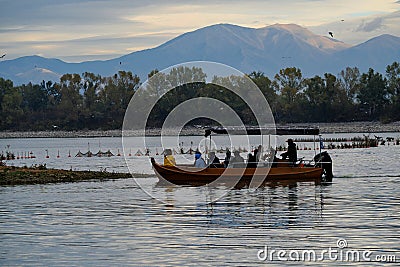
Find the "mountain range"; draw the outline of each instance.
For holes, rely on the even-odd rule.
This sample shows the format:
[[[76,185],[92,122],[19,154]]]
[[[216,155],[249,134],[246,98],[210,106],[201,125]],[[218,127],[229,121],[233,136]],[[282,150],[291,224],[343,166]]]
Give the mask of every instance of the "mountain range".
[[[305,28],[295,24],[277,24],[257,29],[228,24],[217,24],[183,34],[157,47],[132,53],[113,59],[101,61],[89,61],[78,63],[68,63],[58,59],[51,59],[38,56],[26,56],[11,60],[0,61],[0,77],[11,79],[16,85],[30,82],[38,83],[44,80],[58,81],[61,74],[91,72],[105,76],[110,76],[121,70],[131,71],[140,76],[142,81],[146,79],[149,72],[155,69],[161,70],[172,65],[189,61],[213,61],[229,65],[245,73],[249,73],[253,71],[261,71],[271,78],[283,68],[290,67],[296,67],[301,69],[304,77],[310,77],[327,73],[337,74],[347,67],[358,67],[362,73],[371,68],[383,74],[387,66],[395,61],[400,62],[400,37],[387,34],[378,36],[358,45],[350,45],[326,36],[317,35]]]

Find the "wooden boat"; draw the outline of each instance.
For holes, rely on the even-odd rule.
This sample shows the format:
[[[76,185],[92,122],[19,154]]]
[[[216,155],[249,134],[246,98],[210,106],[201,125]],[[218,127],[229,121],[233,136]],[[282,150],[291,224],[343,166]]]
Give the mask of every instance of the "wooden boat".
[[[204,168],[204,169],[186,165],[166,166],[156,163],[155,159],[151,157],[151,164],[156,174],[161,182],[168,182],[177,185],[203,185],[215,183],[221,183],[235,186],[235,184],[258,186],[268,183],[287,182],[294,182],[311,181],[316,183],[320,183],[325,181],[332,182],[332,161],[327,152],[323,152],[316,155],[313,160],[313,164],[292,164],[287,161],[277,159],[272,163],[265,163],[259,164],[257,168],[253,167],[240,166],[237,168],[225,168],[222,166]],[[276,128],[272,129],[250,127],[248,128],[239,128],[229,129],[220,127],[206,129],[205,136],[211,138],[211,132],[224,134],[235,131],[240,134],[257,135],[264,132],[280,135],[315,135],[319,135],[319,128]]]
[[[267,183],[288,182],[296,182],[309,181],[317,183],[321,183],[322,181],[323,167],[291,167],[287,166],[266,168],[268,167],[250,168],[196,168],[185,165],[177,166],[166,166],[156,163],[155,159],[151,157],[151,162],[154,170],[160,181],[164,181],[177,185],[204,185],[213,183],[220,184],[224,184],[234,186],[237,184],[248,185],[253,181],[258,185],[262,185]]]

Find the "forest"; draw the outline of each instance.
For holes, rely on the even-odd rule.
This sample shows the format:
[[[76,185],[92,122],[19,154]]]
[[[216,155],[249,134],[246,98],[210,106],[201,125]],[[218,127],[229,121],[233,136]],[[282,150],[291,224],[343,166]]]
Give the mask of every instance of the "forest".
[[[387,66],[384,75],[370,68],[365,74],[355,67],[348,67],[336,75],[330,73],[309,78],[303,77],[301,70],[294,67],[282,69],[272,78],[267,77],[264,73],[255,71],[247,75],[259,88],[267,99],[277,123],[376,121],[386,123],[400,120],[400,63],[395,62]],[[73,74],[64,74],[58,82],[43,81],[39,84],[26,84],[14,86],[12,81],[0,77],[0,129],[16,131],[36,130],[98,130],[121,129],[125,111],[132,96],[136,93],[142,82],[138,76],[129,71],[120,71],[111,77],[102,77],[93,73]],[[255,120],[250,108],[237,96],[224,88],[213,83],[206,83],[206,76],[200,68],[177,67],[161,77],[166,82],[178,79],[182,74],[191,75],[202,82],[183,84],[174,88],[162,97],[154,108],[147,124],[151,127],[160,127],[170,111],[182,101],[203,96],[215,98],[229,104],[247,125],[255,124]],[[239,84],[242,77],[213,77],[225,83]],[[211,123],[200,119],[191,123]],[[159,71],[153,70],[148,76],[150,78]]]

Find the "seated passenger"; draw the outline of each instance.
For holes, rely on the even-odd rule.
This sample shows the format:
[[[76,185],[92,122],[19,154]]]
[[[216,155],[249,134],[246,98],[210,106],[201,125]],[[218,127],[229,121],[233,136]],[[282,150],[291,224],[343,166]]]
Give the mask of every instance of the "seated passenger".
[[[172,154],[172,150],[170,149],[166,149],[164,152],[164,166],[175,166],[176,164],[175,158],[174,158]]]
[[[275,149],[271,148],[270,155],[269,154],[270,162],[272,162],[272,166],[270,167],[277,167],[278,165],[277,163],[279,160],[276,155],[277,155],[277,151]]]
[[[238,151],[234,151],[234,156],[235,157],[231,158],[229,165],[230,166],[234,168],[240,168],[245,167],[244,160],[244,158],[240,156],[240,152]]]
[[[224,160],[224,167],[227,168],[229,164],[231,157],[231,153],[229,149],[227,149],[226,154],[226,156]]]
[[[289,162],[295,164],[297,160],[297,149],[296,145],[293,141],[293,139],[289,139],[287,140],[288,144],[288,147],[287,152],[281,154],[281,157],[284,159],[288,158]]]
[[[198,150],[197,152],[196,150],[195,157],[194,167],[199,168],[205,168],[206,166],[206,164],[204,160],[201,156],[201,154]]]
[[[215,152],[210,152],[209,155],[209,166],[212,167],[217,168],[215,167],[220,167],[220,162],[219,158],[215,155]]]
[[[255,168],[257,167],[256,156],[255,158],[256,153],[256,149],[254,152],[255,155],[254,155],[250,153],[248,154],[247,163],[247,167],[250,168]]]
[[[259,145],[257,149],[255,149],[254,153],[256,157],[256,162],[261,162],[259,161],[264,160],[262,153],[263,155],[263,149],[262,145]]]

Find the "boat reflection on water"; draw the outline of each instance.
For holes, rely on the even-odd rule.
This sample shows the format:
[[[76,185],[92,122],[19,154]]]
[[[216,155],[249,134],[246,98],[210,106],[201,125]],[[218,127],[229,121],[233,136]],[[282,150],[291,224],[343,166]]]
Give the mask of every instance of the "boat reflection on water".
[[[226,179],[220,179],[208,184],[199,182],[197,183],[194,181],[190,183],[177,185],[168,181],[168,180],[159,177],[155,187],[167,188],[182,187],[200,187],[205,186],[211,188],[216,187],[214,188],[222,187],[236,189],[247,189],[251,188],[251,180],[244,180],[239,177],[231,179],[229,179],[233,177],[229,177]],[[332,182],[320,181],[313,178],[310,179],[306,178],[305,179],[296,181],[294,180],[271,180],[273,181],[265,180],[256,187],[259,188],[268,187],[272,188],[277,187],[285,187],[294,188],[300,183],[302,184],[327,186],[332,184]],[[188,178],[189,181],[192,178]]]
[[[218,190],[224,189],[223,186],[216,188],[210,188],[205,186],[203,191],[208,191],[204,196],[204,202],[211,199],[215,200],[204,205],[200,204],[193,206],[189,204],[183,207],[187,210],[206,209],[208,220],[207,224],[220,227],[227,226],[254,229],[269,227],[270,231],[272,229],[293,226],[315,226],[323,221],[324,201],[325,195],[330,192],[331,184],[321,185],[317,185],[313,182],[276,182],[274,183],[267,183],[257,189],[241,188],[238,190],[227,190],[225,195],[221,198]],[[182,208],[179,202],[181,186],[172,186],[159,183],[157,185],[158,190],[163,189],[168,197],[168,207],[174,210]],[[200,187],[193,187],[185,186],[194,190],[200,190]]]

